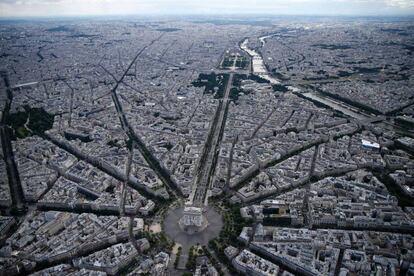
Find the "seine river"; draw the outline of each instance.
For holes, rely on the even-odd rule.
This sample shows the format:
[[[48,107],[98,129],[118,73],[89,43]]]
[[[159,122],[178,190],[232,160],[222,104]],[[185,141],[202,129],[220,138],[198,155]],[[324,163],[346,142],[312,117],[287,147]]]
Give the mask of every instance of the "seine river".
[[[365,120],[371,117],[370,116],[362,113],[357,109],[349,106],[343,103],[333,99],[324,96],[318,93],[312,92],[309,92],[301,94],[308,98],[319,102],[343,113],[359,120]],[[240,48],[248,54],[252,59],[252,68],[253,74],[257,75],[264,79],[268,80],[272,84],[280,84],[279,80],[275,78],[269,73],[262,57],[257,51],[248,47],[249,40],[247,38],[241,43]],[[259,38],[262,44],[262,48],[265,44],[265,40],[273,36],[274,35],[266,35]],[[294,92],[298,92],[301,90],[295,87],[288,87],[290,91]]]

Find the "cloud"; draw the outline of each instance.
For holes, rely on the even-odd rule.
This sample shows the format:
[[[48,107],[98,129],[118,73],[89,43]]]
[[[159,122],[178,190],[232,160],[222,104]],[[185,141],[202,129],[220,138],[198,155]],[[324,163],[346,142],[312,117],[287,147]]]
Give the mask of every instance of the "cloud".
[[[414,7],[414,0],[387,0],[385,1],[387,5],[392,6],[403,8],[410,8]]]
[[[139,14],[197,14],[204,13],[211,14],[246,13],[291,14],[363,15],[374,15],[405,14],[414,15],[414,0],[0,0],[0,16],[49,16],[72,15],[96,15]]]

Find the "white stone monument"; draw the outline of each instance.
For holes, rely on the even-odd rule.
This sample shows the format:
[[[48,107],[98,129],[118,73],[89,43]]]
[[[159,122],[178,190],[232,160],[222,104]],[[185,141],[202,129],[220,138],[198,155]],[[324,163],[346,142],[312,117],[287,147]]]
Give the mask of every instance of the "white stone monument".
[[[199,232],[203,230],[207,227],[208,223],[207,219],[206,218],[203,214],[203,208],[190,206],[185,206],[184,209],[182,218],[178,222],[181,229],[185,232],[189,234],[193,234]]]

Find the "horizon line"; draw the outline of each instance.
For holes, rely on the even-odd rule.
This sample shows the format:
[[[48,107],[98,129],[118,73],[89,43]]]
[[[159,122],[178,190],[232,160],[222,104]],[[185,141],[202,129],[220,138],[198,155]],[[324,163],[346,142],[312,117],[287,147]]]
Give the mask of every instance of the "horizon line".
[[[12,15],[4,16],[0,15],[0,21],[13,20],[20,20],[43,19],[59,19],[82,18],[100,18],[107,17],[111,18],[132,17],[195,17],[199,16],[204,17],[226,17],[230,16],[229,20],[236,19],[233,17],[246,17],[250,18],[257,17],[313,17],[317,18],[319,17],[338,18],[342,17],[349,18],[414,18],[414,14],[397,13],[393,14],[382,14],[378,15],[374,14],[322,14],[287,14],[257,13],[133,13],[129,14],[81,14],[43,15],[16,16]]]

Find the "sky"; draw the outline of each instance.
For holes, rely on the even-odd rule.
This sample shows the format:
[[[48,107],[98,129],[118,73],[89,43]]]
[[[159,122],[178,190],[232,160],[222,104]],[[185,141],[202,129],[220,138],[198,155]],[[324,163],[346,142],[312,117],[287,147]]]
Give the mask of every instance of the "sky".
[[[0,0],[0,17],[42,17],[71,16],[106,15],[172,15],[176,14],[183,15],[192,15],[205,14],[209,15],[242,14],[296,15],[351,15],[355,16],[364,15],[377,16],[414,15],[414,0]]]

